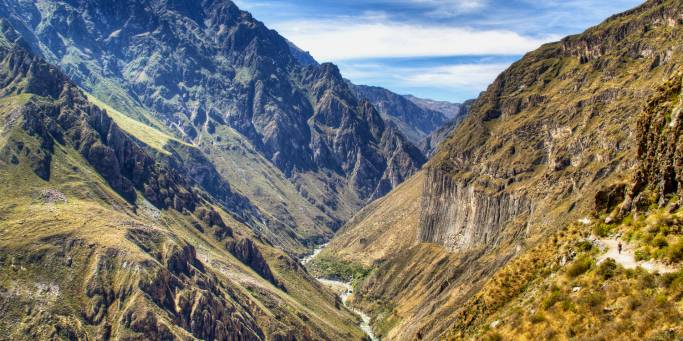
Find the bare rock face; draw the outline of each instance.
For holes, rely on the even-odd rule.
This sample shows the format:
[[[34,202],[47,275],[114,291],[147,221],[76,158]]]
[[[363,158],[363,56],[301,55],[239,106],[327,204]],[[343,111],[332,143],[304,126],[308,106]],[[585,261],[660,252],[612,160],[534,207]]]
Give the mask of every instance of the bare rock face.
[[[681,141],[683,134],[683,125],[681,116],[683,112],[683,101],[682,76],[680,72],[673,75],[670,80],[659,88],[657,94],[650,99],[638,124],[638,134],[639,138],[638,155],[640,162],[632,195],[636,195],[647,189],[653,190],[658,197],[662,198],[668,195],[683,193],[683,149]]]
[[[438,171],[430,170],[425,181],[425,195],[423,196],[422,213],[418,235],[418,241],[439,244],[452,251],[466,251],[484,246],[489,247],[495,246],[503,235],[502,230],[516,218],[531,212],[532,204],[526,197],[503,192],[492,195],[483,191],[473,183],[456,183],[447,175]]]
[[[226,243],[226,249],[238,259],[251,268],[265,279],[277,286],[281,286],[273,275],[270,268],[263,257],[261,253],[252,240],[248,239],[241,239],[239,240],[231,240]]]

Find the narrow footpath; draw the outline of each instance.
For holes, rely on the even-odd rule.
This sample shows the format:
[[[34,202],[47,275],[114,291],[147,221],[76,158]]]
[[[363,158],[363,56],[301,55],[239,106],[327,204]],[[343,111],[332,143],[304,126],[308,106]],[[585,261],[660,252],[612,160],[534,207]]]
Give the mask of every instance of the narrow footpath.
[[[597,242],[601,249],[605,249],[608,251],[598,258],[598,264],[599,264],[608,258],[612,258],[626,269],[634,269],[637,267],[642,267],[642,268],[652,272],[669,273],[677,271],[679,269],[654,261],[636,261],[634,252],[635,252],[634,248],[629,244],[622,241],[622,250],[620,254],[618,247],[619,240],[615,238],[609,239],[598,239]]]

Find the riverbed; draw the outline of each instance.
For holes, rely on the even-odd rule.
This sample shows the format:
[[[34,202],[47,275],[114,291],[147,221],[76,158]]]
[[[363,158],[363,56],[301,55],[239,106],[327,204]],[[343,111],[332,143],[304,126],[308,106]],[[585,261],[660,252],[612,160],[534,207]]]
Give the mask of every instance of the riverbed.
[[[379,341],[379,338],[375,336],[370,325],[371,320],[369,316],[360,310],[349,305],[348,301],[354,291],[350,283],[322,278],[316,278],[319,282],[338,294],[341,300],[346,307],[360,317],[362,321],[360,327],[372,341]],[[305,265],[318,255],[328,244],[322,244],[314,249],[312,254],[301,259],[301,263]]]

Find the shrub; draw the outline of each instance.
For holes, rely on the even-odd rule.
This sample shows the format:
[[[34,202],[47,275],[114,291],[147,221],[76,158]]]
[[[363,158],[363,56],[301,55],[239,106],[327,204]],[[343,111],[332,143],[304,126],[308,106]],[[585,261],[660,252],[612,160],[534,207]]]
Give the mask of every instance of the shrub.
[[[605,295],[599,292],[591,292],[582,298],[582,302],[587,305],[593,308],[597,307],[603,303],[605,299]]]
[[[660,279],[661,284],[663,287],[668,289],[672,287],[683,287],[683,270],[676,272],[663,274]]]
[[[613,226],[612,224],[598,223],[600,224],[596,224],[593,228],[593,233],[598,236],[603,238],[609,236],[612,230]]]
[[[646,248],[643,248],[636,250],[634,254],[634,257],[636,261],[642,261],[649,260],[651,257],[650,253]]]
[[[638,284],[641,289],[652,289],[656,287],[657,285],[655,276],[646,270],[639,268],[639,271],[638,276],[639,274]]]
[[[609,279],[613,277],[614,277],[615,274],[617,269],[617,264],[615,260],[611,258],[608,258],[600,264],[597,271],[600,276],[605,279]]]
[[[629,296],[627,300],[627,307],[632,311],[634,311],[642,305],[642,303],[638,298],[633,296]]]
[[[576,243],[576,246],[579,251],[588,252],[592,250],[593,246],[593,244],[592,243],[588,241],[583,240]]]
[[[679,240],[670,245],[667,251],[667,257],[673,262],[679,262],[683,260],[683,239],[679,239]]]
[[[589,270],[593,266],[593,262],[592,258],[586,255],[582,255],[568,267],[567,272],[568,275],[573,278],[578,276],[584,273]]]
[[[530,321],[533,325],[534,324],[540,323],[546,321],[546,317],[540,312],[536,312],[530,317]]]
[[[654,238],[652,242],[654,246],[661,249],[669,245],[665,237],[661,234],[659,234]]]
[[[555,305],[557,303],[564,300],[565,298],[563,294],[560,290],[554,290],[549,296],[545,298],[542,304],[543,304],[544,309],[548,309]]]

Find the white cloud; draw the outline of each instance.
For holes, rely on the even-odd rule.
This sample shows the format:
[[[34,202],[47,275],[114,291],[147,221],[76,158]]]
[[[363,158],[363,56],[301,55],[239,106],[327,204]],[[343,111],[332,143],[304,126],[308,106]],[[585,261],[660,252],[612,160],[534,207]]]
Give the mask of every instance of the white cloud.
[[[447,17],[465,13],[473,12],[485,8],[486,4],[486,0],[411,0],[407,0],[412,3],[423,5],[433,8],[428,14],[432,16],[441,17]]]
[[[367,58],[390,57],[443,56],[464,55],[504,55],[521,54],[532,50],[546,42],[558,39],[557,35],[540,38],[528,37],[511,31],[499,30],[475,30],[470,28],[422,25],[388,21],[381,13],[360,17],[344,17],[331,20],[312,20],[279,22],[272,25],[283,35],[303,49],[310,51],[313,56],[320,61],[334,61]]]
[[[421,69],[406,73],[402,79],[407,84],[413,84],[416,86],[433,86],[456,87],[469,87],[475,89],[483,89],[489,84],[503,71],[510,65],[508,64],[496,63],[498,64],[465,64],[441,66],[428,69]]]

